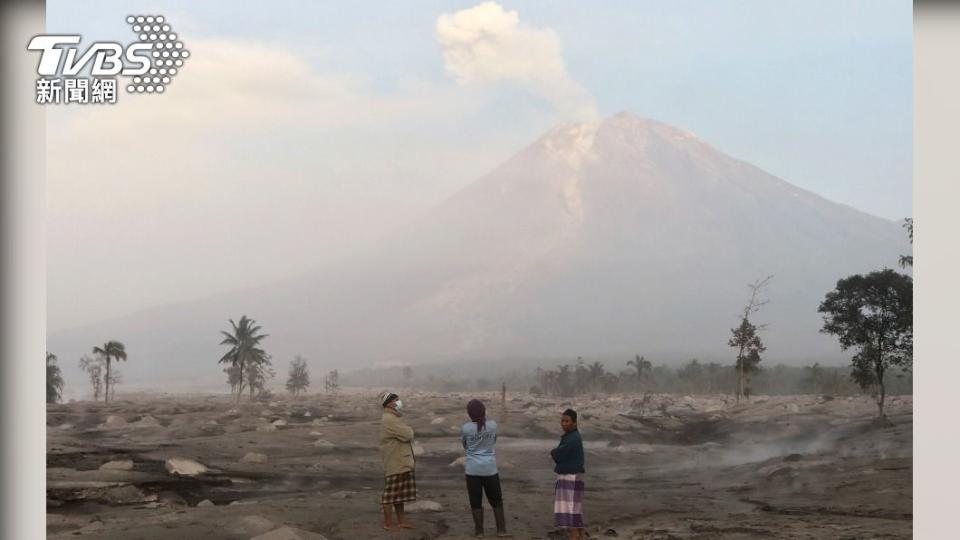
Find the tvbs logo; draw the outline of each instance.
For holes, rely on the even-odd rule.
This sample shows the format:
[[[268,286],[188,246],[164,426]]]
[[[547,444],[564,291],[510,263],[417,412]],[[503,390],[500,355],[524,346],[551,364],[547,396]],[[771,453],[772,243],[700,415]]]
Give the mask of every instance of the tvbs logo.
[[[32,38],[26,49],[41,53],[37,70],[41,78],[37,80],[37,104],[97,103],[115,103],[117,96],[117,76],[129,77],[126,89],[129,93],[162,94],[190,55],[163,16],[130,16],[125,19],[139,39],[125,46],[117,42],[101,41],[91,43],[82,53],[80,48],[81,36],[73,34],[55,35],[39,35]],[[89,73],[90,77],[78,76],[82,73]]]
[[[119,43],[105,42],[94,42],[78,60],[78,47],[61,48],[66,45],[78,45],[82,37],[78,35],[41,35],[33,38],[28,45],[29,50],[42,51],[37,73],[42,76],[53,76],[58,75],[75,76],[93,60],[89,73],[94,76],[141,75],[147,72],[150,66],[149,52],[154,48],[150,43],[133,43],[125,49]]]

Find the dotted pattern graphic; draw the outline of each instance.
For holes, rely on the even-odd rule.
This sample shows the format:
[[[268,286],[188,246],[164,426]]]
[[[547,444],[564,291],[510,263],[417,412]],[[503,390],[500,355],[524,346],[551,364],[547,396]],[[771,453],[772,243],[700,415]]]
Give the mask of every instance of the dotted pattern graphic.
[[[131,83],[125,88],[131,93],[163,93],[190,54],[163,16],[131,15],[125,18],[140,42],[152,44],[151,54],[152,63],[147,73],[132,77]]]

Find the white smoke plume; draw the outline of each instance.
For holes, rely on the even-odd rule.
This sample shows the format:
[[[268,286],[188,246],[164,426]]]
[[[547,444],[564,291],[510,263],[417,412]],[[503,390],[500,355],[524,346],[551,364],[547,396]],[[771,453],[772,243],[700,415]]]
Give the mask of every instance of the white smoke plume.
[[[450,14],[443,14],[438,18],[436,30],[438,39],[442,47],[446,68],[459,84],[501,81],[513,81],[530,92],[552,103],[560,113],[571,119],[587,121],[597,119],[597,110],[593,99],[568,73],[564,61],[559,36],[550,28],[534,28],[520,22],[517,11],[507,11],[495,2],[490,1]]]

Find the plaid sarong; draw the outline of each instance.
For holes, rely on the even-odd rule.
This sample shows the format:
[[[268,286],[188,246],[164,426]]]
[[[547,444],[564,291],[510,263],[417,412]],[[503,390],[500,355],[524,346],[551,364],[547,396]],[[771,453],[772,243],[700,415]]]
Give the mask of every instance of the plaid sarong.
[[[415,476],[413,471],[408,471],[403,473],[385,477],[385,487],[381,499],[381,504],[397,504],[416,500],[417,490],[415,480]]]
[[[582,474],[557,474],[554,509],[555,521],[555,526],[566,528],[584,528],[582,501],[585,488]]]

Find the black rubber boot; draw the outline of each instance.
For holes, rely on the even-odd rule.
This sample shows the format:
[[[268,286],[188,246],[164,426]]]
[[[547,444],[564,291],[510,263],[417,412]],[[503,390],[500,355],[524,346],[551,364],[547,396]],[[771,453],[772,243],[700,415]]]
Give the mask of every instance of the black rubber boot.
[[[502,506],[498,507],[493,508],[496,524],[497,532],[497,537],[506,537],[510,536],[506,530],[506,522],[504,514],[504,510]]]
[[[475,527],[475,537],[480,538],[484,537],[483,528],[483,507],[478,509],[471,509]]]

